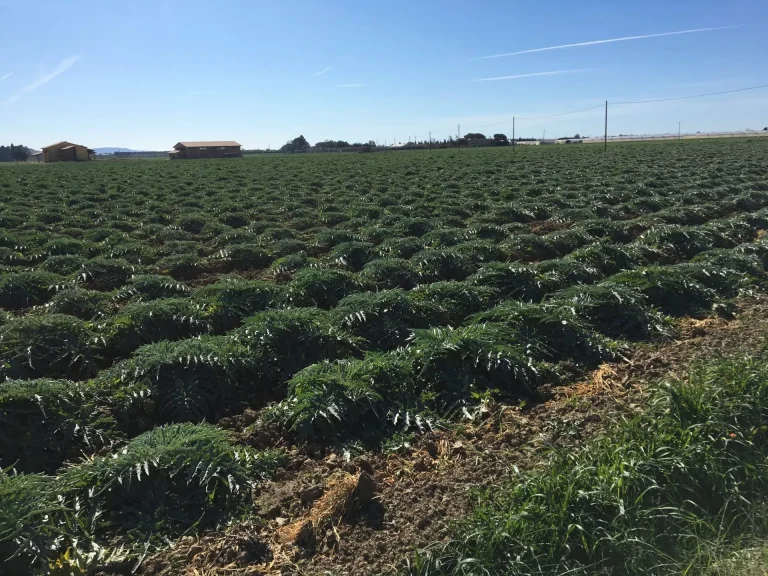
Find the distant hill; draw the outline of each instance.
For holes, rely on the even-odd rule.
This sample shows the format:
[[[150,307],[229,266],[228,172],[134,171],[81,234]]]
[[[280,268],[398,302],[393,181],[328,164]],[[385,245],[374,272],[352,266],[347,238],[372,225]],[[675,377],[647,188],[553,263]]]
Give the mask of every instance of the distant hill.
[[[95,148],[94,150],[96,154],[112,154],[116,152],[135,152],[135,150],[130,149],[126,148],[116,147],[103,147],[101,148]]]

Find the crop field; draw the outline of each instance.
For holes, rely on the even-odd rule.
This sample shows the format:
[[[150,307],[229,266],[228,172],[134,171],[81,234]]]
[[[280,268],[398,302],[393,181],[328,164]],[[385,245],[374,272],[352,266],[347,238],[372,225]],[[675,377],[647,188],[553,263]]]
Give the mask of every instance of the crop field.
[[[634,344],[675,337],[679,317],[730,317],[736,296],[760,289],[768,267],[768,142],[756,138],[614,145],[533,147],[452,151],[260,156],[238,160],[173,162],[117,161],[0,167],[0,496],[0,557],[8,574],[62,570],[125,569],[180,538],[250,517],[252,489],[287,464],[289,447],[309,444],[344,454],[383,450],[396,439],[417,436],[473,416],[489,400],[510,405],[535,402],[554,387],[565,386],[606,362],[620,361]],[[242,422],[237,436],[220,422]]]

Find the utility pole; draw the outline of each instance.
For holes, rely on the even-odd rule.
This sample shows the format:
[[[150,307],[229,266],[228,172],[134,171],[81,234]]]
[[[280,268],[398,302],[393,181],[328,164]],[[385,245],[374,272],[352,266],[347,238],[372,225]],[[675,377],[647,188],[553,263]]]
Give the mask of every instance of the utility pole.
[[[460,124],[458,124],[457,133],[457,143],[459,151],[459,153],[461,149],[460,144]]]
[[[681,121],[679,121],[678,134],[678,139],[681,139]]]
[[[513,155],[515,152],[516,145],[515,134],[515,117],[513,117]]]
[[[429,133],[429,147],[430,153],[432,150],[432,143],[431,130]]]
[[[606,99],[605,106],[605,122],[604,143],[604,151],[607,151],[607,138],[608,116],[608,102]]]
[[[543,132],[543,140],[546,140],[546,129],[544,129]]]

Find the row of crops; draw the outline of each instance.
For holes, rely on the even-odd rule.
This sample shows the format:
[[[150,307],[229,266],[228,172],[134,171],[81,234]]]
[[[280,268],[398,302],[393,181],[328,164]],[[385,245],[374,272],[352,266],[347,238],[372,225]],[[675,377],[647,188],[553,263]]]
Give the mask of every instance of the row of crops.
[[[269,475],[284,459],[280,452],[240,446],[214,423],[249,407],[260,411],[256,427],[298,441],[375,443],[393,433],[418,433],[469,411],[489,393],[506,401],[535,396],[541,385],[563,383],[588,368],[621,356],[629,342],[674,333],[671,317],[729,312],[731,298],[762,283],[768,263],[768,244],[760,240],[768,225],[768,182],[764,168],[768,150],[762,142],[732,141],[616,147],[605,156],[592,148],[525,150],[512,160],[507,150],[326,157],[286,157],[192,163],[137,162],[5,167],[0,173],[0,262],[0,469],[0,496],[15,507],[0,510],[0,553],[24,566],[75,561],[96,564],[149,549],[190,530],[201,530],[247,508],[248,485]]]

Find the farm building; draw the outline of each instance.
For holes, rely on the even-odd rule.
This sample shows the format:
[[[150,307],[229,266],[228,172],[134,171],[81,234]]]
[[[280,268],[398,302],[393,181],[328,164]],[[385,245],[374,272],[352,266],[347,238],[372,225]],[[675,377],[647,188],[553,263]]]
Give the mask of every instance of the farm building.
[[[227,158],[242,157],[241,145],[234,141],[204,141],[200,142],[178,142],[169,153],[170,160],[189,159],[214,158]]]
[[[87,161],[92,159],[94,151],[82,145],[76,144],[66,141],[62,141],[42,148],[43,162],[48,163],[54,162],[75,161]]]

